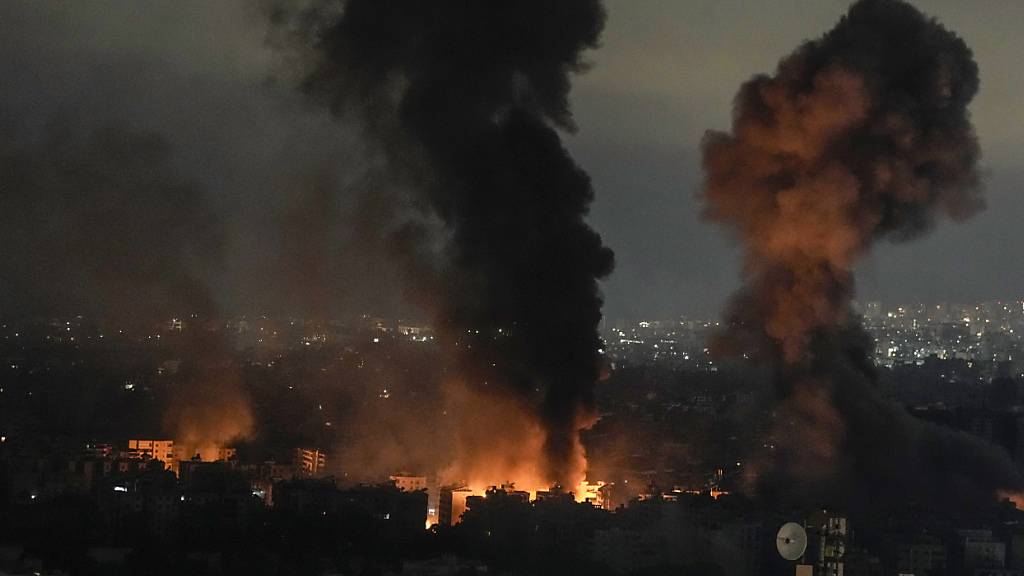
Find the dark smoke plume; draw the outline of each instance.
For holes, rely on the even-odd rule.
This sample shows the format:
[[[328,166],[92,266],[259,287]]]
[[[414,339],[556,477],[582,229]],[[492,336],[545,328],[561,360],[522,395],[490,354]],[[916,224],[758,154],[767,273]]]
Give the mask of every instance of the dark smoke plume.
[[[461,0],[350,0],[332,11],[330,5],[300,12],[278,9],[272,12],[277,23],[299,29],[311,40],[315,61],[304,81],[307,91],[326,100],[340,116],[359,119],[386,166],[387,178],[368,193],[384,195],[394,185],[411,191],[404,214],[398,205],[391,208],[390,236],[398,256],[411,266],[408,281],[443,333],[460,379],[475,394],[516,400],[543,428],[544,471],[547,481],[569,482],[582,455],[577,435],[592,413],[592,387],[598,376],[600,341],[597,332],[601,302],[597,281],[612,270],[612,254],[584,221],[593,193],[588,176],[573,162],[561,142],[557,131],[573,129],[568,100],[570,74],[584,69],[581,52],[596,45],[605,17],[599,0],[480,2]],[[519,430],[490,430],[487,434],[515,436]],[[440,237],[428,223],[441,223]],[[480,457],[489,441],[480,437]]]
[[[939,217],[966,218],[982,206],[977,168],[979,149],[967,107],[979,87],[978,68],[967,45],[953,33],[901,0],[862,0],[825,36],[806,43],[780,62],[774,76],[758,75],[743,85],[735,101],[732,131],[707,133],[703,144],[707,217],[732,229],[745,247],[744,288],[731,302],[721,348],[753,355],[775,366],[782,399],[777,435],[792,440],[783,446],[774,468],[786,481],[825,486],[854,498],[884,488],[892,497],[936,501],[956,495],[964,502],[992,501],[998,490],[1017,490],[1023,483],[1007,458],[971,439],[919,423],[876,396],[870,354],[871,342],[852,315],[853,267],[880,239],[905,240],[927,231]]]
[[[168,400],[164,426],[186,449],[210,452],[210,445],[222,445],[250,434],[253,425],[248,400],[234,367],[227,365],[222,333],[203,328],[216,317],[217,308],[203,280],[222,262],[223,224],[208,206],[204,190],[178,173],[173,166],[171,146],[161,135],[121,123],[93,123],[71,109],[40,122],[9,120],[0,132],[0,288],[0,315],[33,318],[79,314],[137,334],[150,334],[156,325],[174,317],[185,318],[194,336],[204,339],[191,356],[201,358],[199,365]]]
[[[222,245],[220,221],[206,205],[202,189],[176,173],[171,164],[169,144],[159,135],[116,123],[90,125],[68,110],[36,125],[11,119],[0,130],[0,244],[0,312],[4,315],[60,315],[79,314],[146,328],[177,315],[210,313],[214,306],[201,278],[219,262]]]

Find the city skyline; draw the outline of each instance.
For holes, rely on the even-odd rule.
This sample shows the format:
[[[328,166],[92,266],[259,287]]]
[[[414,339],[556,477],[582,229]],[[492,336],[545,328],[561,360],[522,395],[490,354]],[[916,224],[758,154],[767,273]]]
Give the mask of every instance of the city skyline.
[[[1022,3],[993,0],[400,0],[14,0],[0,4],[0,377],[0,576],[199,575],[537,576],[1024,576],[1024,257],[1015,238],[1024,213]]]

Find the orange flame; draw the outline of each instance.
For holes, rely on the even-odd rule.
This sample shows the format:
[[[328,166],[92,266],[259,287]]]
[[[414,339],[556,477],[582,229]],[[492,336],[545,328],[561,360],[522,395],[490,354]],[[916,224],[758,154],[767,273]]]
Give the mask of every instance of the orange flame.
[[[997,490],[997,495],[1000,500],[1008,500],[1019,510],[1024,510],[1024,492],[1005,490]]]
[[[192,459],[197,454],[206,461],[219,459],[222,449],[229,447],[232,443],[252,435],[255,423],[248,398],[245,394],[238,376],[233,370],[218,370],[206,375],[204,379],[190,385],[187,392],[182,392],[175,396],[165,418],[168,428],[173,431],[175,443],[175,457],[180,460]]]
[[[529,492],[532,500],[538,491],[550,490],[556,479],[546,478],[543,447],[545,438],[544,429],[524,404],[513,398],[499,396],[492,390],[486,394],[469,388],[463,382],[452,381],[445,383],[453,418],[457,419],[455,447],[451,464],[440,475],[443,484],[465,484],[474,494],[484,495],[487,488],[493,486],[514,485],[516,490]],[[578,442],[570,483],[564,490],[574,490],[586,477],[586,460],[583,448]]]

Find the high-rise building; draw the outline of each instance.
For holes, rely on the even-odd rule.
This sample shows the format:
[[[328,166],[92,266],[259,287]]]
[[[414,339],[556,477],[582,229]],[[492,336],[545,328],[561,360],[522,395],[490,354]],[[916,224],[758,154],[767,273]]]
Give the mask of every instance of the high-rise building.
[[[133,439],[128,441],[127,452],[127,457],[131,459],[153,459],[160,460],[166,463],[172,463],[174,460],[174,440],[149,440]]]
[[[848,526],[846,518],[826,510],[821,510],[810,517],[807,522],[808,533],[811,540],[807,556],[809,559],[813,558],[816,566],[814,573],[819,576],[843,576],[845,571],[845,558],[848,541]]]
[[[969,572],[982,568],[1001,568],[1005,567],[1006,551],[1005,543],[995,538],[991,530],[984,529],[958,530],[962,552],[963,568]]]
[[[406,474],[390,475],[390,479],[400,491],[411,492],[423,490],[427,490],[427,480],[426,476],[418,476]]]
[[[941,540],[937,536],[923,535],[916,537],[912,540],[900,543],[897,549],[898,572],[906,574],[945,574],[947,566],[947,551]]]
[[[301,448],[296,448],[295,455],[295,467],[302,475],[309,476],[317,476],[324,473],[326,466],[326,453],[321,450],[313,448]]]
[[[440,489],[438,512],[438,524],[442,526],[450,526],[457,523],[466,509],[466,502],[467,498],[473,495],[473,491],[465,487],[451,486],[447,486]]]

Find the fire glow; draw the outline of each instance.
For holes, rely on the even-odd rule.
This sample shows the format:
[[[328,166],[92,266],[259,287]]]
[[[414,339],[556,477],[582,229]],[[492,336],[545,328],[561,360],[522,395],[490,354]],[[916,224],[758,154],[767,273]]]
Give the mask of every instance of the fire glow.
[[[940,219],[964,220],[983,206],[978,165],[980,151],[968,106],[979,89],[979,71],[970,48],[954,33],[902,0],[859,0],[829,33],[803,44],[780,61],[774,73],[754,76],[740,88],[735,101],[731,131],[707,133],[702,144],[706,217],[730,229],[744,246],[743,288],[731,299],[718,351],[751,357],[772,368],[780,399],[774,436],[785,439],[762,469],[758,482],[772,482],[805,499],[812,488],[839,498],[858,498],[876,503],[884,496],[896,501],[927,497],[942,506],[993,503],[998,490],[1019,491],[1024,479],[1007,457],[974,439],[916,421],[876,392],[877,373],[868,354],[871,343],[852,307],[855,267],[884,240],[906,240],[927,232]]]
[[[593,388],[599,374],[601,340],[597,332],[602,302],[598,281],[612,272],[614,256],[585,220],[594,194],[589,178],[564,147],[560,133],[574,130],[569,95],[572,74],[585,70],[584,51],[597,46],[606,16],[600,0],[560,0],[555,11],[545,2],[510,5],[410,2],[397,11],[376,0],[351,0],[342,12],[320,11],[276,14],[277,24],[312,50],[303,88],[337,114],[360,123],[368,147],[378,153],[388,169],[375,171],[366,201],[386,209],[372,228],[402,270],[417,281],[411,299],[430,315],[454,377],[465,379],[471,397],[458,436],[453,476],[465,478],[475,486],[497,485],[511,477],[537,487],[539,477],[570,486],[582,481],[585,462],[578,435],[594,414]]]
[[[531,503],[552,498],[570,498],[577,503],[585,503],[601,508],[605,506],[603,490],[606,484],[602,481],[593,482],[581,481],[573,491],[565,492],[559,486],[547,487],[540,485],[531,485],[526,489],[522,489],[512,482],[490,486],[486,488],[462,486],[441,488],[439,508],[433,510],[428,514],[426,525],[428,529],[437,524],[456,524],[460,522],[462,515],[470,505],[470,499],[475,498],[487,499],[497,494],[518,498]],[[446,509],[446,515],[442,518],[441,509]]]
[[[452,463],[439,475],[444,483],[470,486],[475,494],[482,495],[488,487],[514,484],[520,490],[529,492],[534,500],[536,493],[548,490],[560,480],[548,476],[545,458],[546,431],[526,405],[516,399],[492,392],[488,394],[470,388],[456,380],[446,385],[450,406],[457,419]],[[586,457],[576,434],[575,447],[567,484],[576,487],[585,481],[586,475]]]

